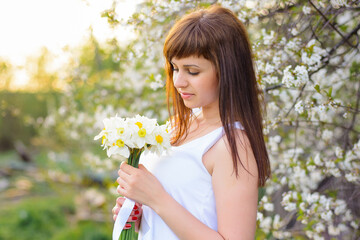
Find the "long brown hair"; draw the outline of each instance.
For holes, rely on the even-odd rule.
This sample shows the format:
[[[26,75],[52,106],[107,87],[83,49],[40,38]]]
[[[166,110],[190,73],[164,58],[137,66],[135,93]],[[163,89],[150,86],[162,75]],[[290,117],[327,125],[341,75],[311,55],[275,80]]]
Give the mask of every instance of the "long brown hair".
[[[210,61],[214,64],[220,84],[219,103],[220,118],[229,144],[233,161],[233,167],[238,177],[238,162],[245,168],[239,157],[236,144],[235,122],[239,121],[242,125],[248,138],[257,163],[259,186],[263,186],[270,175],[270,165],[263,135],[262,114],[259,99],[262,95],[258,87],[254,70],[251,47],[245,27],[240,21],[230,10],[214,5],[207,9],[194,11],[180,19],[171,29],[165,41],[163,53],[166,59],[165,68],[167,76],[166,88],[169,113],[175,125],[175,133],[172,143],[176,144],[186,135],[190,120],[192,110],[185,106],[173,83],[173,68],[170,61],[175,57],[179,59],[191,56],[201,56]]]

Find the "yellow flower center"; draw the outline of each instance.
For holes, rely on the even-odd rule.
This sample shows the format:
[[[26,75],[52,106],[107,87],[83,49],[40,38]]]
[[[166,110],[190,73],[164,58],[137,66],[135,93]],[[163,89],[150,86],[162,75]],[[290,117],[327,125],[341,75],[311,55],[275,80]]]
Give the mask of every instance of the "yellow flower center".
[[[123,140],[119,139],[116,141],[116,145],[121,148],[121,147],[125,147],[123,146],[125,145]]]
[[[103,145],[106,140],[106,136],[103,136],[102,139],[102,143]]]
[[[141,137],[145,137],[146,135],[146,129],[142,128],[140,128],[138,132],[138,135]]]
[[[155,138],[157,142],[161,144],[163,141],[163,137],[161,135],[157,135]]]
[[[138,129],[141,129],[143,125],[141,122],[136,122],[135,125],[136,125],[140,128]]]
[[[124,132],[124,128],[118,128],[117,131],[118,135],[122,135]]]

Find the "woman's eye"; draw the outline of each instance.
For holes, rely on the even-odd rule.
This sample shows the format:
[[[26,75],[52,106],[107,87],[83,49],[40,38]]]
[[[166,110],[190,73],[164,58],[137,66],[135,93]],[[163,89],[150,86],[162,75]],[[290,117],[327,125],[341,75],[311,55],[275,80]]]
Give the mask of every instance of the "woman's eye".
[[[187,72],[191,75],[198,75],[200,73],[198,72],[193,72],[189,71]]]

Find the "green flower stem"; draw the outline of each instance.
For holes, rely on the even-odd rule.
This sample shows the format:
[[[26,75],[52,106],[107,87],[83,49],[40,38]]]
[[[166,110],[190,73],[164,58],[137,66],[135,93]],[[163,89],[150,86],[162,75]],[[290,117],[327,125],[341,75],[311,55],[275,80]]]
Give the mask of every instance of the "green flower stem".
[[[139,161],[141,154],[144,150],[144,148],[140,148],[142,149],[131,149],[130,151],[130,155],[127,162],[130,165],[136,168],[138,168]],[[119,239],[122,240],[137,240],[137,238],[138,234],[135,231],[135,226],[134,228],[135,223],[131,222],[131,227],[132,228],[123,230],[121,234]]]

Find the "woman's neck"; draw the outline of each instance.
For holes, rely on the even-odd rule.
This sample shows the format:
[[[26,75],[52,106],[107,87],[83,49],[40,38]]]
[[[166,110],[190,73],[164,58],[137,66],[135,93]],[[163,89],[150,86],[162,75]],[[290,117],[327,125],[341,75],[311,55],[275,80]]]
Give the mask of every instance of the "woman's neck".
[[[221,122],[219,110],[220,109],[212,107],[214,108],[202,108],[202,109],[198,115],[197,114],[196,120],[199,125],[215,125]]]

